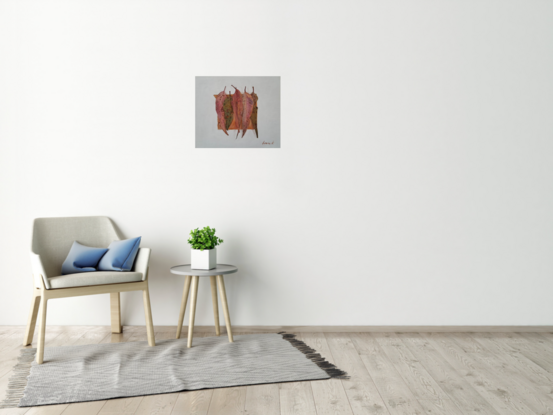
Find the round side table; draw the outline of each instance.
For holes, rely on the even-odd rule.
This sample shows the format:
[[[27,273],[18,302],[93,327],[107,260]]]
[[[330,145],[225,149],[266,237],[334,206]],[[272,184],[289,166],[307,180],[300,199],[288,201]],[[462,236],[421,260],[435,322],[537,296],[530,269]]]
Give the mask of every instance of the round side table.
[[[236,266],[224,264],[217,264],[216,268],[208,270],[192,269],[190,264],[171,267],[170,272],[177,275],[182,275],[186,276],[181,304],[177,329],[176,338],[180,338],[186,306],[190,289],[190,285],[192,285],[187,348],[192,347],[193,334],[199,279],[199,277],[210,277],[211,283],[211,289],[215,322],[216,335],[220,336],[219,316],[217,294],[217,281],[223,307],[223,311],[228,334],[229,342],[233,342],[233,338],[230,318],[224,282],[224,275],[234,273],[239,270]]]

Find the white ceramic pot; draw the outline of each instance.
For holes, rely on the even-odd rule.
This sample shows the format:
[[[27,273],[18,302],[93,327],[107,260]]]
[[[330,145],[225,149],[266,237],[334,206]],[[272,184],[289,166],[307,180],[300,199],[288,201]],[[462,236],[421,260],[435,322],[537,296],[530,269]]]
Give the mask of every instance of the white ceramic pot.
[[[209,250],[199,250],[191,249],[191,268],[196,269],[207,270],[216,268],[217,264],[216,252],[216,248]]]

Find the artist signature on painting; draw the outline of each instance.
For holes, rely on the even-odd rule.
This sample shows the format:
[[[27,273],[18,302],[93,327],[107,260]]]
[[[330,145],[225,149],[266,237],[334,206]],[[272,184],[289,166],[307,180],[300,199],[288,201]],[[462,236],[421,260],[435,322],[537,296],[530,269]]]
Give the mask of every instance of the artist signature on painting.
[[[274,145],[274,141],[272,142],[267,142],[263,141],[262,145]]]

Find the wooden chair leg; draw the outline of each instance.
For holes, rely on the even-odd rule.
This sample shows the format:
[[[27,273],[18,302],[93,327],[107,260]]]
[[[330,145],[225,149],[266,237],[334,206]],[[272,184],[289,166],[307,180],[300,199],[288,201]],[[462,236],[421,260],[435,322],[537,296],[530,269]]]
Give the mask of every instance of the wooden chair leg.
[[[199,281],[199,276],[192,276],[192,286],[191,301],[190,310],[189,325],[187,345],[188,349],[192,347],[193,334],[195,318],[196,306],[197,300],[197,296]]]
[[[40,319],[39,334],[37,352],[36,356],[36,360],[39,365],[43,363],[44,350],[45,336],[46,323],[47,307],[47,300],[45,295],[42,295],[40,302]]]
[[[151,310],[149,292],[149,288],[143,290],[143,298],[145,314],[147,333],[148,342],[150,346],[155,346],[155,336],[152,317]]]
[[[118,292],[114,293],[110,293],[110,299],[111,321],[111,329],[112,333],[122,333],[121,317],[120,294],[121,293]]]
[[[216,277],[214,276],[210,276],[211,290],[213,306],[214,317],[215,323],[215,327],[216,335],[219,337],[220,333],[219,314],[218,307],[217,288],[216,283]]]
[[[39,309],[41,298],[39,289],[34,288],[33,291],[32,303],[24,340],[23,342],[23,346],[31,345],[33,338]]]
[[[180,310],[179,318],[177,327],[176,338],[179,339],[181,335],[182,327],[184,319],[187,302],[190,288],[191,280],[192,276],[186,276],[185,281],[183,293]]]
[[[227,301],[223,275],[217,275],[217,277],[223,310],[227,331],[229,342],[234,342],[233,339],[230,316],[228,307],[228,303]]]

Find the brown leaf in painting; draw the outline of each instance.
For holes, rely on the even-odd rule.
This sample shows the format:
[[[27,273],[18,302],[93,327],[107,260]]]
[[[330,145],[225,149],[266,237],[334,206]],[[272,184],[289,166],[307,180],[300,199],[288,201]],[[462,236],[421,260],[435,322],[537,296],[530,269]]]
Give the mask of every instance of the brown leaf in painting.
[[[253,109],[254,105],[254,101],[253,100],[252,95],[246,92],[246,88],[245,86],[244,93],[242,96],[242,105],[243,109],[242,118],[242,136],[243,138],[248,128]]]
[[[223,109],[225,117],[226,126],[226,130],[228,130],[232,124],[233,118],[232,96],[231,94],[227,94],[223,105]]]
[[[226,92],[226,85],[224,89],[224,90],[217,95],[216,100],[216,109],[218,120],[218,125],[224,132],[228,137],[227,126],[226,127],[225,113],[223,108],[227,96],[225,90]]]
[[[242,127],[242,119],[243,107],[242,96],[239,90],[235,86],[231,85],[236,90],[233,95],[233,99],[232,104],[235,122],[237,130],[237,134],[236,139]]]
[[[252,92],[251,96],[253,100],[253,107],[251,117],[251,121],[252,125],[255,130],[256,136],[258,138],[257,116],[258,109],[257,105],[258,97],[255,93],[254,87],[252,87]]]

